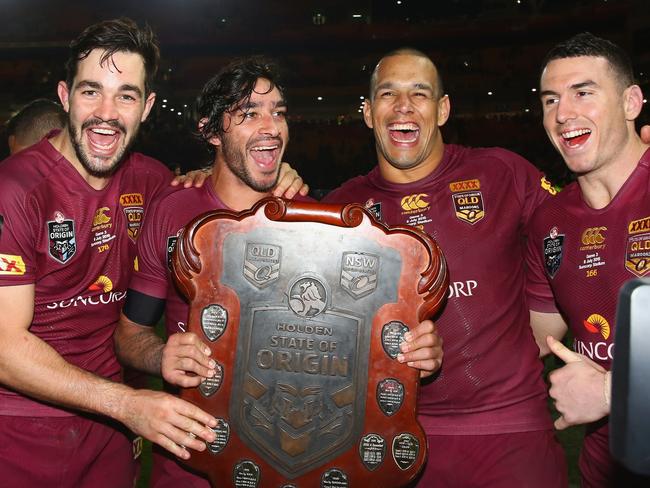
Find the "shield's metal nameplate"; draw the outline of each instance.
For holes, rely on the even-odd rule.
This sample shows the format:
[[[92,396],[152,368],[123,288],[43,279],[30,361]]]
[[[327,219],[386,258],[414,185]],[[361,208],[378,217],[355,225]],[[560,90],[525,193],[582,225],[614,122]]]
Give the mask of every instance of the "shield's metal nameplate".
[[[410,330],[406,325],[399,321],[391,321],[383,326],[382,331],[382,345],[386,353],[393,359],[395,359],[401,351],[399,346],[404,340],[404,334]]]
[[[214,427],[212,429],[216,437],[214,441],[210,443],[206,443],[208,448],[209,452],[213,454],[218,454],[225,448],[229,441],[230,437],[230,426],[228,422],[221,418],[217,418],[217,425]]]
[[[404,384],[393,378],[386,378],[378,383],[376,395],[378,403],[382,412],[388,416],[394,415],[400,408],[404,400]]]
[[[258,486],[260,479],[260,466],[249,460],[245,460],[235,465],[233,472],[233,483],[236,488],[255,488]]]
[[[212,395],[217,391],[218,391],[222,383],[223,377],[223,366],[217,362],[215,368],[215,375],[209,378],[205,378],[199,385],[199,389],[203,396],[208,397]]]
[[[344,488],[363,485],[404,486],[416,477],[426,458],[426,437],[415,416],[419,372],[395,360],[408,324],[415,324],[434,314],[442,306],[449,285],[444,259],[433,239],[409,227],[390,228],[373,220],[363,207],[316,204],[266,198],[251,210],[240,214],[219,210],[200,215],[179,233],[173,258],[172,275],[179,290],[190,302],[188,330],[206,338],[212,357],[219,359],[218,375],[193,388],[182,389],[181,396],[219,419],[216,441],[184,462],[207,475],[214,486],[257,488]],[[404,440],[393,445],[394,437],[409,432],[418,446],[414,462]]]
[[[212,304],[204,308],[201,314],[201,327],[206,337],[212,342],[216,341],[224,332],[228,323],[228,312],[220,305],[216,304]]]
[[[344,252],[342,258],[340,283],[342,288],[355,299],[359,299],[371,294],[377,287],[379,266],[380,260],[378,255],[360,252]]]
[[[322,475],[321,482],[321,488],[348,488],[348,476],[342,470],[334,468],[327,471]]]
[[[419,454],[420,446],[417,438],[413,435],[409,433],[403,433],[393,438],[392,451],[393,458],[400,469],[406,470],[412,466]]]
[[[375,433],[371,433],[362,438],[359,444],[359,453],[362,463],[368,470],[373,471],[383,463],[386,450],[386,443],[383,437]]]
[[[243,271],[244,277],[255,286],[259,288],[264,288],[274,283],[279,278],[281,263],[281,247],[276,245],[265,243],[247,243],[246,247]]]

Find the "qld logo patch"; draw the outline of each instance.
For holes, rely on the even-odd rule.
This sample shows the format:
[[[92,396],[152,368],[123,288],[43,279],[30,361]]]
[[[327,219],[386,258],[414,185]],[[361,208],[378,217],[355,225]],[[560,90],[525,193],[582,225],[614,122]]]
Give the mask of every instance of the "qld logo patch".
[[[456,215],[458,219],[473,225],[475,223],[483,219],[485,215],[484,203],[480,189],[480,182],[477,178],[473,180],[469,180],[451,183],[449,186],[452,193],[452,198]]]
[[[564,234],[559,234],[557,227],[553,227],[550,231],[549,236],[543,239],[543,252],[544,264],[546,271],[550,278],[554,278],[561,264],[563,252],[564,238]]]
[[[275,282],[279,277],[281,258],[281,249],[279,246],[262,243],[247,243],[245,254],[243,276],[252,284],[259,288],[263,288]]]
[[[59,263],[64,264],[70,260],[75,255],[77,248],[74,221],[70,219],[65,219],[62,213],[57,211],[53,221],[47,221],[49,244],[49,253],[52,258]]]
[[[650,272],[650,216],[641,219],[633,221],[628,224],[628,235],[626,247],[625,268],[636,276],[642,277],[646,275]]]
[[[122,194],[120,197],[120,205],[122,206],[126,219],[127,233],[130,239],[135,242],[139,233],[143,218],[144,210],[143,211],[144,200],[143,195],[139,193],[132,193],[128,194]]]

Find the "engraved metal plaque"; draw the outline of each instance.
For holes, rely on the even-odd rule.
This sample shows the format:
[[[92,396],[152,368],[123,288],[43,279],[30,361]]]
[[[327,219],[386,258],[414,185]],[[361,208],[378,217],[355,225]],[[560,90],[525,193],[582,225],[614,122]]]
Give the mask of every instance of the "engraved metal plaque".
[[[228,321],[228,313],[224,308],[217,304],[211,304],[203,309],[201,315],[201,327],[205,335],[210,341],[214,342],[222,335],[226,328]]]
[[[199,388],[200,392],[206,397],[213,395],[220,387],[222,383],[223,377],[223,369],[222,365],[217,362],[215,369],[215,376],[208,378],[206,378],[200,383]]]
[[[406,470],[413,466],[420,452],[420,443],[416,437],[409,433],[403,433],[393,438],[392,451],[393,459],[400,469]]]
[[[233,472],[233,483],[236,488],[256,488],[260,480],[260,467],[250,460],[245,460],[235,465]]]
[[[321,488],[348,488],[348,478],[346,474],[342,471],[338,469],[334,468],[327,471],[322,475],[321,482]]]
[[[189,330],[209,337],[212,355],[224,367],[219,380],[203,382],[197,389],[183,389],[180,395],[223,421],[219,438],[208,452],[193,453],[187,464],[206,473],[215,486],[238,486],[232,473],[245,460],[258,468],[241,471],[264,487],[357,486],[363,483],[395,487],[404,485],[416,476],[426,458],[426,438],[415,417],[419,371],[391,359],[405,324],[415,324],[437,312],[445,299],[448,281],[444,259],[432,238],[406,226],[390,229],[375,221],[362,207],[292,202],[266,198],[249,211],[239,214],[223,211],[210,212],[194,220],[180,233],[173,259],[173,277],[190,304]],[[388,441],[407,431],[422,447],[407,467],[402,443],[394,449],[403,465],[384,460]]]
[[[404,385],[394,378],[388,378],[381,381],[377,384],[377,393],[376,398],[382,412],[388,416],[394,415],[400,408],[404,400],[404,393],[405,395]]]
[[[382,464],[385,456],[386,448],[386,442],[380,435],[371,433],[362,438],[359,444],[359,453],[362,463],[368,470],[373,471]]]
[[[210,443],[206,443],[209,452],[213,454],[217,454],[221,452],[226,446],[230,438],[230,426],[227,421],[221,418],[217,418],[217,425],[212,429],[216,436],[215,440]]]
[[[386,353],[393,359],[395,359],[401,351],[399,346],[404,340],[405,333],[409,331],[409,328],[401,322],[397,321],[391,321],[383,326],[382,331],[382,345]]]

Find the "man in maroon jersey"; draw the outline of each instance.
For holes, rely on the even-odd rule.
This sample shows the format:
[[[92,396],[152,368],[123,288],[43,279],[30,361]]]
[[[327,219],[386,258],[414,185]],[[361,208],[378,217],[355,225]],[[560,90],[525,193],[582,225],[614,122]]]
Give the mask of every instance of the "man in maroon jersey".
[[[567,485],[565,456],[553,433],[537,348],[529,326],[529,315],[525,297],[524,246],[528,223],[535,208],[553,192],[552,187],[530,163],[503,148],[475,149],[444,143],[440,130],[450,114],[450,98],[444,93],[441,77],[432,61],[421,52],[402,48],[383,57],[372,74],[369,97],[364,106],[364,121],[374,131],[379,165],[367,175],[354,178],[326,197],[327,202],[362,202],[389,225],[404,224],[421,227],[438,241],[446,256],[452,281],[446,306],[435,320],[445,345],[445,361],[438,375],[420,389],[419,419],[428,435],[429,459],[418,486],[529,487],[555,487]]]
[[[161,375],[171,384],[183,387],[196,387],[204,378],[214,376],[216,363],[209,356],[209,349],[196,334],[185,332],[189,307],[173,286],[169,272],[170,255],[175,245],[177,232],[195,216],[212,209],[246,210],[268,194],[277,179],[279,163],[289,138],[286,120],[286,103],[275,67],[264,59],[255,57],[237,60],[223,69],[205,85],[198,100],[199,130],[202,139],[212,147],[214,158],[211,184],[178,192],[170,192],[158,201],[151,217],[159,225],[146,227],[138,246],[138,270],[133,274],[122,316],[115,336],[118,356],[125,363],[152,374]],[[441,349],[432,322],[426,321],[413,330],[400,360],[423,370],[435,370],[440,363]],[[165,453],[158,450],[154,455],[152,487],[209,487],[208,481],[204,477],[190,472]],[[166,342],[155,334],[153,327],[161,317],[164,308],[168,338]]]
[[[626,280],[650,276],[650,146],[637,135],[634,122],[643,108],[643,94],[635,83],[630,59],[618,45],[584,32],[553,48],[544,61],[540,84],[545,129],[549,138],[578,180],[540,207],[532,220],[527,259],[531,270],[528,288],[532,324],[542,353],[553,352],[568,364],[550,374],[552,396],[561,415],[554,423],[559,430],[575,424],[588,424],[579,463],[583,487],[648,486],[648,478],[635,477],[612,460],[608,447],[608,420],[610,397],[610,375],[618,291]],[[567,323],[573,335],[573,352],[558,342],[568,330]]]
[[[214,425],[214,418],[194,406],[165,393],[132,389],[119,383],[120,367],[115,356],[112,338],[135,254],[135,243],[154,194],[167,187],[172,175],[161,163],[129,150],[141,123],[147,118],[156,98],[150,87],[157,68],[159,52],[153,33],[127,20],[101,22],[86,29],[71,45],[67,82],[59,83],[58,94],[68,115],[66,128],[0,164],[0,309],[0,441],[0,478],[4,487],[33,485],[72,487],[132,487],[135,473],[131,444],[117,421],[184,458],[189,455],[186,448],[202,450],[214,436],[206,425]]]

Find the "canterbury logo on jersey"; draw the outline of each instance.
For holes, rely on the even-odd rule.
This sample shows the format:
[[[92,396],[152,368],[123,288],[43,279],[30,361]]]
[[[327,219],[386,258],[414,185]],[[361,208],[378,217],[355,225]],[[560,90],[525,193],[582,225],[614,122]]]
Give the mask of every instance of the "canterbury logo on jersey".
[[[602,226],[600,227],[594,227],[588,228],[582,233],[581,240],[582,244],[586,246],[591,245],[599,245],[605,242],[605,238],[602,233],[607,230],[607,227]]]
[[[419,193],[421,194],[416,194],[404,196],[401,201],[401,206],[405,211],[416,210],[420,210],[425,209],[429,207],[429,202],[423,199],[429,195],[425,193]]]
[[[17,255],[0,254],[0,275],[24,275],[26,270],[25,264],[22,257]]]

